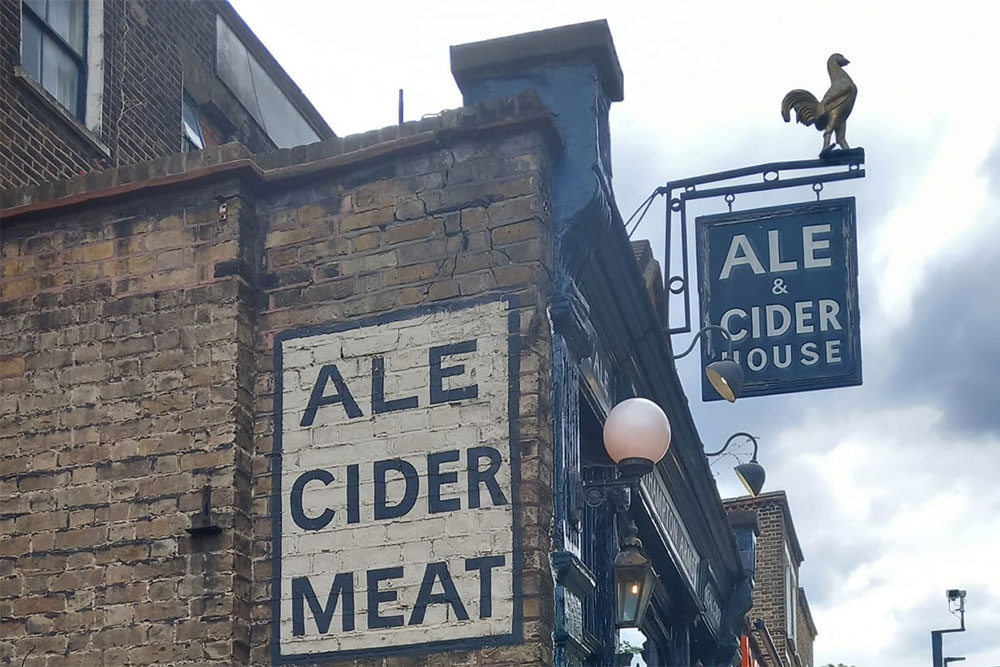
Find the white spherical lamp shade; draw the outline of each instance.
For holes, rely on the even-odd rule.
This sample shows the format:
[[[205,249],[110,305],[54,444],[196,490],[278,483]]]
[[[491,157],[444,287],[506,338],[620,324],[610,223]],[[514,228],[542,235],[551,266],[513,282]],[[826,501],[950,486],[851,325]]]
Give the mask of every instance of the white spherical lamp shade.
[[[671,438],[671,428],[668,418],[657,404],[645,398],[630,398],[619,403],[611,410],[604,425],[603,434],[605,448],[610,458],[617,463],[627,459],[643,459],[656,463],[666,454]]]

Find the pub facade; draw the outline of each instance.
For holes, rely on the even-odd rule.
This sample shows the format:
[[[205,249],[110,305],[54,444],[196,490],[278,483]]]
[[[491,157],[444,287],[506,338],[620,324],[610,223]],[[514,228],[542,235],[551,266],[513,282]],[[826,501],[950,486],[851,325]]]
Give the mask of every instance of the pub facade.
[[[0,655],[15,664],[606,665],[620,664],[613,563],[628,539],[638,537],[657,577],[641,627],[648,665],[733,665],[752,588],[708,466],[657,310],[658,272],[638,263],[613,196],[608,121],[610,105],[623,99],[623,76],[606,22],[600,21],[452,47],[452,68],[465,105],[432,118],[291,148],[254,153],[235,142],[3,193],[0,481],[4,505]],[[585,503],[584,486],[614,481],[617,472],[602,443],[602,426],[613,406],[634,396],[652,400],[667,414],[673,435],[667,454],[619,503]]]

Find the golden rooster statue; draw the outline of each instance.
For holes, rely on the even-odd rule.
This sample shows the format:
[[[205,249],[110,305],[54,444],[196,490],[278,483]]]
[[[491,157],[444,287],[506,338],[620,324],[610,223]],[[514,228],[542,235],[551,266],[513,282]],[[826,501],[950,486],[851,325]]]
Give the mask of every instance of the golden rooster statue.
[[[849,76],[842,68],[850,63],[842,54],[835,53],[827,60],[827,68],[832,84],[820,102],[813,94],[805,90],[795,89],[786,94],[782,102],[781,113],[785,122],[790,122],[790,111],[794,109],[797,121],[805,125],[815,125],[816,129],[823,132],[823,148],[819,157],[824,157],[831,152],[831,135],[836,134],[836,142],[843,150],[850,150],[846,138],[846,122],[853,108],[857,95],[857,87]]]

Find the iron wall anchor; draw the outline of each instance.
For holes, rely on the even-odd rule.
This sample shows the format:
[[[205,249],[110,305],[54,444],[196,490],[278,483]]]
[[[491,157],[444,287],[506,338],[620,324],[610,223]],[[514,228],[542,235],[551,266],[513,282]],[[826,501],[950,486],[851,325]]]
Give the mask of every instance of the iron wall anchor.
[[[207,485],[203,488],[202,504],[201,511],[192,517],[191,526],[185,530],[194,537],[213,535],[221,533],[222,529],[212,514],[211,507],[211,487]]]

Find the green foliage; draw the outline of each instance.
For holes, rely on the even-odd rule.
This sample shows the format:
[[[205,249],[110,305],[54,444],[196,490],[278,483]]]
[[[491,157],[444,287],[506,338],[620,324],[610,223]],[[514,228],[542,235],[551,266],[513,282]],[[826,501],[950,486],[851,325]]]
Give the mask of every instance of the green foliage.
[[[623,640],[620,645],[620,649],[619,650],[620,654],[631,654],[633,655],[641,653],[643,649],[641,645],[635,645],[626,640]]]

